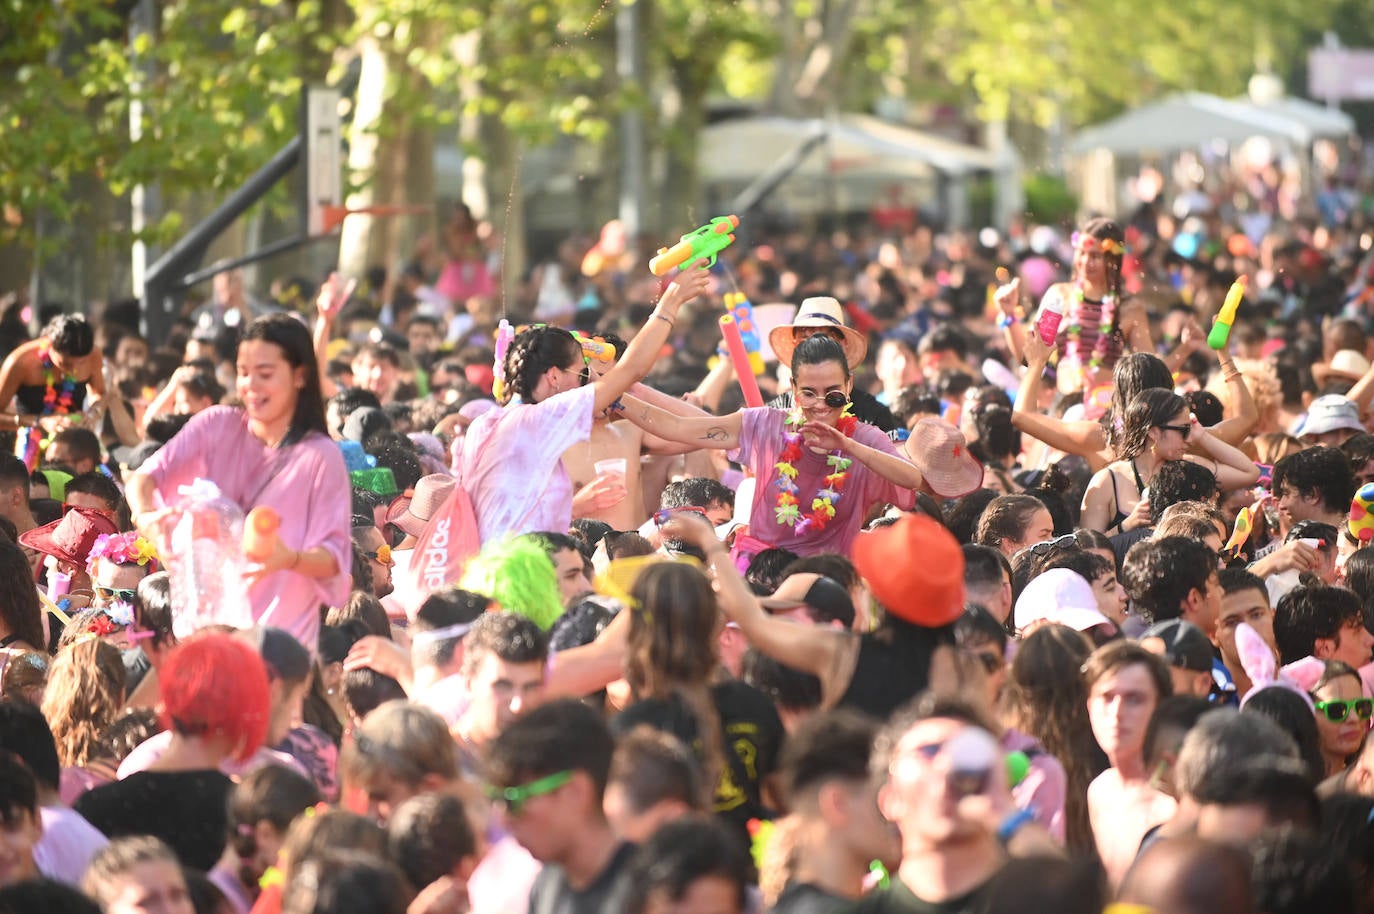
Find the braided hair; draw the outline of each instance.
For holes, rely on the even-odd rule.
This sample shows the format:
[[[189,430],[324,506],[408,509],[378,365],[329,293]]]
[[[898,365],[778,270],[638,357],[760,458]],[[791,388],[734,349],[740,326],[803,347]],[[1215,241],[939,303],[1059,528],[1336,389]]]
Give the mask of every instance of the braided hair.
[[[525,403],[535,403],[534,390],[541,376],[551,368],[564,367],[581,357],[581,346],[569,331],[550,326],[537,326],[526,329],[515,336],[506,354],[504,363],[505,379],[502,402],[506,403],[517,396]]]

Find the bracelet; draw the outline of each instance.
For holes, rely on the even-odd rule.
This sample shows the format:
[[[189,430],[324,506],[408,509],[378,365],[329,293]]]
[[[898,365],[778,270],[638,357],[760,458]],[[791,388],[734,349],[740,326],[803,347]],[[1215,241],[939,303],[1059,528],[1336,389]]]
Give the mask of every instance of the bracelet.
[[[670,328],[675,327],[675,322],[670,318],[656,312],[652,314],[653,318],[661,320],[669,324]]]
[[[998,319],[997,324],[1000,329],[1007,329],[1016,324],[1019,323],[1019,319],[1015,313],[1005,313]]]

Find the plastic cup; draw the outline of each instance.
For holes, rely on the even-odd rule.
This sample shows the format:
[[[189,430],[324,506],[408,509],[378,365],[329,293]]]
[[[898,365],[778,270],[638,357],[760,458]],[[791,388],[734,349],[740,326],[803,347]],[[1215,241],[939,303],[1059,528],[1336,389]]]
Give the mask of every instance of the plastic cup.
[[[617,476],[621,484],[625,484],[627,473],[627,460],[623,458],[616,458],[612,459],[605,459],[594,462],[594,471],[597,476]]]

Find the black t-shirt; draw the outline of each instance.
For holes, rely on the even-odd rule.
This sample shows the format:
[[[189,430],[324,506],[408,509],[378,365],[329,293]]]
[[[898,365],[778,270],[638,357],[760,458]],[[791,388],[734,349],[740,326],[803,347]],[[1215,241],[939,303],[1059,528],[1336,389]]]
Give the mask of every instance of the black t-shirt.
[[[984,900],[994,879],[989,879],[962,896],[935,903],[918,898],[901,880],[894,877],[889,887],[869,894],[848,910],[853,914],[977,914],[982,910]]]
[[[849,909],[852,903],[847,899],[830,893],[814,885],[803,883],[798,884],[794,883],[787,886],[779,896],[776,903],[770,910],[769,914],[839,914]]]
[[[624,911],[629,887],[626,877],[629,863],[634,854],[635,846],[624,842],[618,847],[609,864],[585,890],[577,891],[571,888],[561,867],[555,864],[547,864],[538,873],[531,888],[528,914],[599,914]]]
[[[712,698],[723,729],[722,745],[726,764],[715,790],[714,811],[744,831],[750,819],[769,817],[762,803],[760,788],[763,780],[775,770],[785,731],[773,703],[761,692],[741,681],[729,680],[712,686]],[[612,721],[612,729],[619,736],[641,724],[675,735],[704,758],[704,747],[698,736],[696,718],[684,699],[676,695],[669,699],[649,699],[632,704]]]
[[[151,835],[161,839],[175,851],[183,865],[204,871],[210,870],[220,858],[227,836],[227,803],[233,785],[229,778],[214,769],[172,772],[137,772],[122,780],[96,788],[82,795],[73,808],[109,838],[138,835]]]
[[[931,660],[937,647],[954,644],[952,626],[929,628],[913,625],[895,617],[889,617],[885,624],[889,630],[881,635],[866,632],[860,636],[859,654],[851,678],[838,702],[839,706],[854,708],[883,721],[928,687]]]

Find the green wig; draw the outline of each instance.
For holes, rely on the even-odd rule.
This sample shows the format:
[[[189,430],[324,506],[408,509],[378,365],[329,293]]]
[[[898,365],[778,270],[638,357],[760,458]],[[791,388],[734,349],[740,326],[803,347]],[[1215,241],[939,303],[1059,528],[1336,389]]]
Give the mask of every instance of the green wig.
[[[499,603],[503,610],[525,616],[546,632],[563,611],[561,595],[558,588],[555,568],[546,550],[533,537],[511,537],[486,544],[466,565],[459,586],[463,589],[484,595]]]

